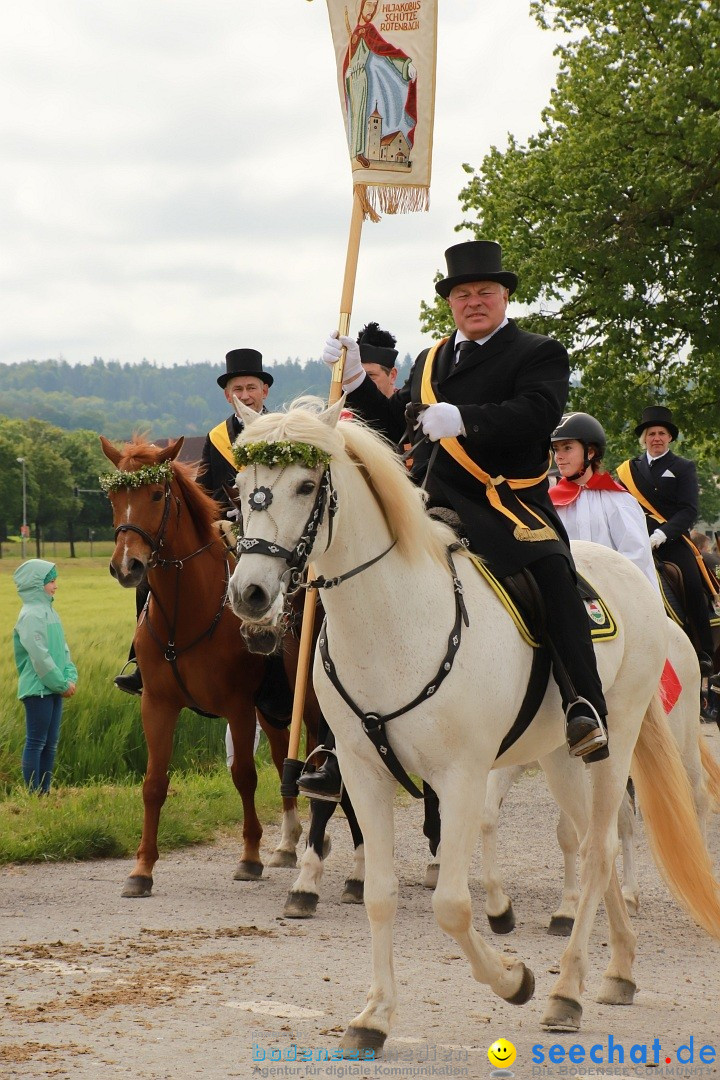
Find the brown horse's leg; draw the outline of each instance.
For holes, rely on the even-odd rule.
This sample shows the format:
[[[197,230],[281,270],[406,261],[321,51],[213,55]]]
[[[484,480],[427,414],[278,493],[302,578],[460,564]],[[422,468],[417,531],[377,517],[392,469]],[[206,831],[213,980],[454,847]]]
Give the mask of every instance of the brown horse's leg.
[[[256,880],[262,876],[263,865],[260,856],[260,843],[262,835],[262,828],[255,808],[255,793],[257,785],[257,774],[255,766],[253,751],[255,731],[255,707],[247,703],[239,713],[228,717],[234,745],[234,755],[231,771],[233,782],[241,797],[243,805],[243,851],[234,875],[234,880]]]
[[[136,864],[123,889],[122,896],[134,898],[150,896],[153,884],[152,874],[154,866],[159,857],[157,838],[160,813],[166,798],[169,783],[168,770],[173,744],[173,738],[179,712],[176,707],[151,697],[149,691],[145,688],[142,699],[142,715],[143,727],[148,750],[148,763],[143,785],[144,814],[142,836],[136,855]]]
[[[274,867],[293,868],[297,866],[297,844],[302,833],[302,827],[297,810],[297,800],[293,798],[282,798],[283,815],[280,841],[269,861],[269,865]],[[261,725],[268,738],[272,759],[281,780],[283,773],[283,763],[288,754],[289,738],[289,728],[280,730],[273,727],[260,715]]]

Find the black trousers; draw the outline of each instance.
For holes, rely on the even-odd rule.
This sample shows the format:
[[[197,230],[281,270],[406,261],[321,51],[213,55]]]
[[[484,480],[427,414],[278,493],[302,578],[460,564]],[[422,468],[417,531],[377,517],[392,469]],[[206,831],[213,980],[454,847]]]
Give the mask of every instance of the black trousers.
[[[653,552],[660,561],[674,563],[681,571],[685,593],[686,614],[691,630],[690,636],[696,649],[712,657],[714,652],[709,616],[708,597],[696,559],[688,545],[681,539],[667,540]]]
[[[587,699],[602,717],[608,713],[597,668],[590,632],[589,618],[578,593],[573,572],[566,558],[560,555],[550,555],[531,564],[528,568],[535,579],[545,602],[548,633],[562,660],[578,695]],[[565,709],[569,703],[563,694],[563,705]]]

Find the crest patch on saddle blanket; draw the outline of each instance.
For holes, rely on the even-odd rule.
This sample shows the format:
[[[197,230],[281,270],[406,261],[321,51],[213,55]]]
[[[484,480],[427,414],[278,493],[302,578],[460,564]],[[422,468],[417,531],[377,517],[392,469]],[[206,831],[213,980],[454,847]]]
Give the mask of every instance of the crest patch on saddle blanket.
[[[498,597],[510,615],[523,639],[534,648],[538,648],[540,644],[536,636],[535,629],[530,624],[528,614],[518,594],[507,579],[503,580],[496,577],[479,558],[471,554],[470,558],[478,571],[482,575]],[[588,615],[591,637],[594,643],[614,639],[618,633],[618,627],[613,617],[599,593],[587,580],[578,574],[578,590]]]

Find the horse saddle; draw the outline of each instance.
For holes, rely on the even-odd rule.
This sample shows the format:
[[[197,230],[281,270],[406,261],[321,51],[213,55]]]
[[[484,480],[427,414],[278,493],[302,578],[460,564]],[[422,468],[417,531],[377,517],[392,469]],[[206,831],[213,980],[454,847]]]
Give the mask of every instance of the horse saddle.
[[[695,647],[699,649],[699,644],[696,640],[692,626],[688,621],[685,588],[681,570],[677,565],[671,562],[666,562],[656,558],[654,562],[658,575],[661,593],[667,615],[689,634]],[[708,599],[708,613],[710,624],[713,629],[720,627],[720,615]]]

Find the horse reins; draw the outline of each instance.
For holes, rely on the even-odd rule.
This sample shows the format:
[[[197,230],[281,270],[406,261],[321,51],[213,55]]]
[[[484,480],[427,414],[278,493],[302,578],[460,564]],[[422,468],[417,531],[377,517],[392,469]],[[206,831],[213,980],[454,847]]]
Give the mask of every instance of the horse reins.
[[[193,709],[205,715],[211,715],[200,707],[189,692],[180,674],[177,663],[178,657],[191,649],[205,639],[213,636],[225,608],[230,576],[228,560],[225,556],[225,581],[220,606],[208,627],[190,643],[181,649],[177,649],[175,641],[179,606],[180,584],[180,574],[187,562],[211,548],[218,541],[214,539],[182,558],[164,558],[160,554],[165,542],[165,533],[169,520],[172,494],[170,483],[165,481],[165,502],[162,519],[158,531],[154,537],[139,526],[126,522],[115,528],[115,541],[122,532],[135,532],[150,546],[151,554],[147,569],[166,569],[172,567],[176,568],[176,579],[172,621],[168,616],[158,596],[149,584],[148,599],[141,615],[152,638],[162,651],[164,657],[170,664],[179,687]],[[169,629],[168,642],[164,644],[150,622],[149,613],[150,595],[154,600]],[[182,507],[180,499],[175,496],[178,523]]]

